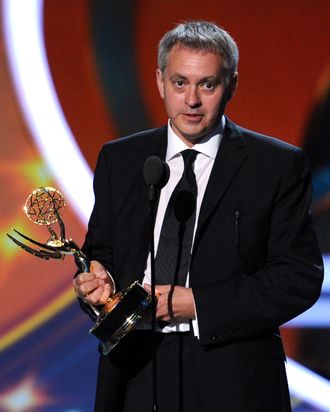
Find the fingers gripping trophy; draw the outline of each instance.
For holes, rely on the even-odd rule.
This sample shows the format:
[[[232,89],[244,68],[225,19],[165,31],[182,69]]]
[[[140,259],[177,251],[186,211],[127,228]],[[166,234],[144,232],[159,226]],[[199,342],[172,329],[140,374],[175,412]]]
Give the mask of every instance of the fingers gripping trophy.
[[[35,256],[46,260],[53,259],[63,259],[67,255],[73,256],[76,264],[80,272],[90,272],[90,265],[87,257],[74,240],[66,238],[65,227],[64,223],[61,217],[61,213],[65,207],[65,201],[63,196],[57,189],[50,187],[40,187],[32,191],[25,203],[24,209],[25,213],[30,220],[36,224],[46,227],[50,236],[46,243],[42,243],[32,239],[15,229],[12,231],[18,236],[28,242],[38,247],[37,249],[19,240],[14,235],[6,234],[13,242],[27,252]],[[98,316],[94,325],[89,332],[92,334],[101,342],[104,354],[108,354],[130,330],[132,330],[141,319],[148,314],[151,307],[152,301],[151,295],[136,281],[129,287],[121,291],[110,297]],[[59,236],[56,232],[54,225],[58,225]]]

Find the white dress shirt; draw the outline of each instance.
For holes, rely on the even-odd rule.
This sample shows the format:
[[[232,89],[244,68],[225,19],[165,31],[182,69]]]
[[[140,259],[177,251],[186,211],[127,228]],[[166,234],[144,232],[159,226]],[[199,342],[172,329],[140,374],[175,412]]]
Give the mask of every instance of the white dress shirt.
[[[170,120],[168,123],[168,144],[165,159],[170,169],[170,177],[168,182],[161,191],[154,229],[155,255],[157,252],[158,244],[163,220],[169,200],[174,189],[182,176],[184,168],[184,163],[181,153],[183,150],[190,149],[196,150],[198,154],[194,163],[194,172],[196,177],[197,187],[196,218],[193,236],[193,243],[198,221],[199,214],[202,202],[207,185],[221,141],[225,124],[225,118],[223,115],[220,121],[218,127],[191,148],[186,145],[174,132],[170,124]],[[166,333],[176,331],[188,331],[190,327],[188,322],[178,324],[163,327],[162,332]],[[151,284],[150,263],[150,254],[149,254],[143,283]],[[196,316],[192,323],[195,336],[199,337],[198,329],[197,314],[195,309]],[[186,281],[186,287],[189,287],[189,272]]]

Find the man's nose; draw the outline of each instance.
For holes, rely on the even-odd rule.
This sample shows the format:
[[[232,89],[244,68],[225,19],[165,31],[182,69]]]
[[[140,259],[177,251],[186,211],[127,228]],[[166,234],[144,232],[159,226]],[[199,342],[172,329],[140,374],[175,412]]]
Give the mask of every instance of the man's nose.
[[[201,101],[199,93],[197,87],[189,87],[186,92],[185,99],[185,103],[191,108],[195,108],[200,106],[201,105]]]

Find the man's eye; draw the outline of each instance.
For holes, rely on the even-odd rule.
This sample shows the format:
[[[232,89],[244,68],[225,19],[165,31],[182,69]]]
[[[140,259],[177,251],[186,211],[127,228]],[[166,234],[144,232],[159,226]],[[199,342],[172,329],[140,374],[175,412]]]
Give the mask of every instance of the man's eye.
[[[180,88],[184,86],[184,81],[182,80],[178,80],[174,82],[174,83],[176,87],[180,87]]]
[[[204,82],[202,85],[203,88],[207,90],[213,90],[215,85],[213,84],[215,83],[209,82]]]

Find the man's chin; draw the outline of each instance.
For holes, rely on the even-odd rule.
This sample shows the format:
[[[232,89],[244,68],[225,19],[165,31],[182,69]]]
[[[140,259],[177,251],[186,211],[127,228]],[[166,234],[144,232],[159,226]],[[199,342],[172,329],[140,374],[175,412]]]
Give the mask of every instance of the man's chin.
[[[197,133],[186,133],[184,134],[182,133],[183,138],[187,141],[188,141],[192,144],[196,144],[197,143],[206,136],[209,132],[209,130],[202,130],[204,131],[200,131]]]
[[[199,142],[202,138],[208,134],[210,130],[209,129],[205,129],[190,127],[183,128],[179,130],[178,128],[172,126],[173,130],[184,142],[188,144],[193,145]]]

